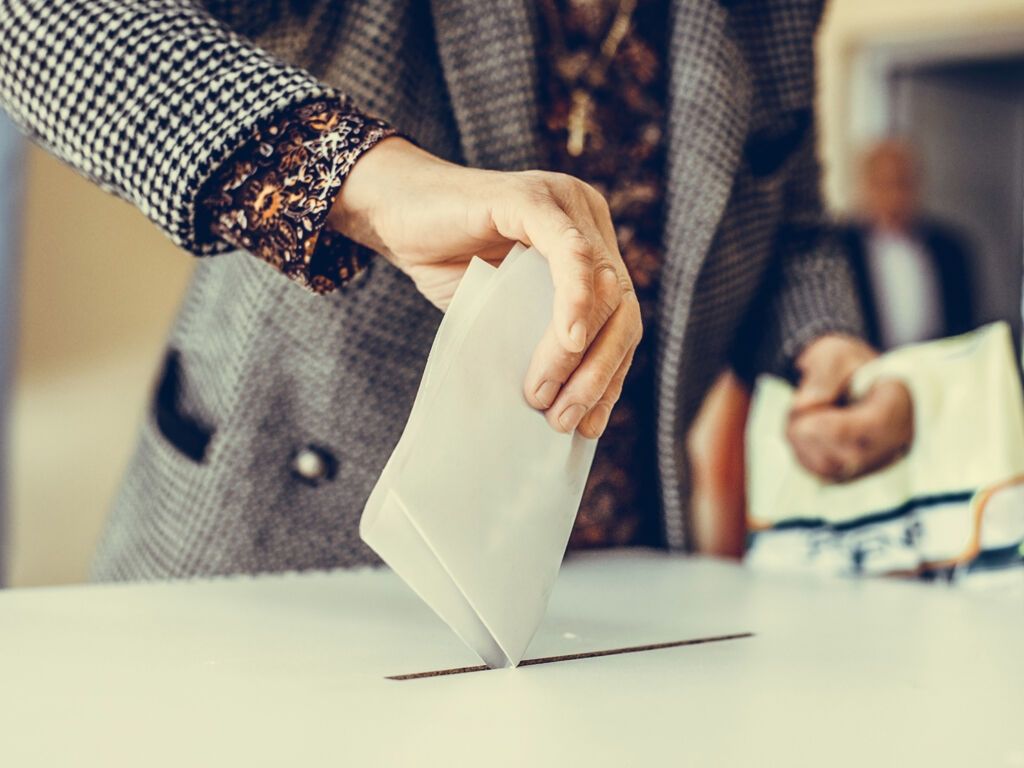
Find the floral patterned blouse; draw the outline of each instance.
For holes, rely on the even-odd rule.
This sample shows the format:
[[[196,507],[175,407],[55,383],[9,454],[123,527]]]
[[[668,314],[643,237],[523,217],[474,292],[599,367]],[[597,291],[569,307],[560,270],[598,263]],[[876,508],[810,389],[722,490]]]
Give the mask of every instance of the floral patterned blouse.
[[[203,207],[210,218],[210,228],[220,238],[259,257],[310,290],[323,295],[346,283],[364,267],[370,253],[325,227],[326,217],[351,167],[361,154],[396,131],[385,123],[329,100],[311,102],[285,113],[259,131],[206,185]]]
[[[569,173],[595,186],[608,200],[620,248],[638,294],[646,331],[596,456],[569,545],[578,548],[660,542],[654,431],[654,390],[655,302],[661,255],[660,251],[665,75],[662,61],[668,17],[666,0],[537,0],[541,24],[545,94],[543,127],[551,169]],[[326,216],[349,170],[361,154],[396,131],[383,122],[327,100],[309,103],[282,115],[252,138],[207,184],[203,202],[213,234],[261,258],[313,292],[325,294],[346,283],[364,267],[370,253],[325,227]]]
[[[624,385],[622,396],[600,441],[569,545],[576,548],[661,543],[654,435],[654,351],[656,342],[655,307],[661,261],[663,136],[665,79],[662,63],[668,17],[667,1],[655,0],[540,0],[547,56],[545,130],[552,168],[571,174],[593,185],[608,201],[621,253],[632,277],[641,308],[645,332]]]

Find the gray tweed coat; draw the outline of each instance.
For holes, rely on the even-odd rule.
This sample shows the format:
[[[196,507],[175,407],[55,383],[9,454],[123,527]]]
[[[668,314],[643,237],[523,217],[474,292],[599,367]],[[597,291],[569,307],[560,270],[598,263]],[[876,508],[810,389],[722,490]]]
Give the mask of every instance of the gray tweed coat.
[[[345,95],[442,156],[477,166],[513,170],[538,166],[538,82],[534,8],[531,0],[275,0],[190,2],[186,0],[0,0],[0,101],[18,123],[61,159],[138,207],[182,246],[202,258],[170,335],[168,358],[97,556],[95,577],[130,579],[345,566],[374,561],[356,533],[360,511],[404,424],[440,316],[403,276],[380,259],[355,283],[327,297],[311,295],[250,255],[202,239],[195,224],[197,190],[259,123],[283,108],[322,95]],[[825,331],[861,331],[847,264],[822,233],[812,109],[814,93],[812,40],[822,7],[819,0],[675,0],[671,10],[665,257],[658,334],[657,435],[665,540],[673,549],[687,546],[685,431],[706,388],[724,366],[785,372],[805,343]],[[313,453],[320,463],[317,478],[296,470],[296,457]]]

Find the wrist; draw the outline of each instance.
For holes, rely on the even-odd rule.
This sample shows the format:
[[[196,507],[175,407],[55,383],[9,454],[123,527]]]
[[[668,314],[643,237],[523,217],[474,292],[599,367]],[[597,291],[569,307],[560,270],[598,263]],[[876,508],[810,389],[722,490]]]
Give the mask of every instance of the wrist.
[[[851,363],[862,364],[877,357],[877,352],[861,338],[846,333],[828,333],[817,337],[807,344],[795,361],[794,366],[798,372],[805,373],[810,369],[820,365],[833,365],[842,360],[848,368]]]
[[[331,229],[360,244],[380,252],[382,244],[378,240],[373,220],[374,211],[377,206],[377,186],[375,182],[379,176],[381,163],[384,157],[390,153],[392,145],[406,141],[399,136],[384,139],[363,153],[352,166],[327,215],[326,223]]]
[[[381,236],[383,216],[395,206],[396,199],[414,164],[426,161],[444,163],[400,136],[392,136],[384,139],[363,153],[351,168],[327,216],[327,225],[344,236],[383,255],[394,263],[394,256]]]

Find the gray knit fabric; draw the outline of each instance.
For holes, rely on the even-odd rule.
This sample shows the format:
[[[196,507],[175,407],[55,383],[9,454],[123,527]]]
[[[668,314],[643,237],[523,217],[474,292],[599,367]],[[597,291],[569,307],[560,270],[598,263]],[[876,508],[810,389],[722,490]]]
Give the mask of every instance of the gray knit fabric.
[[[0,0],[0,104],[56,155],[135,204],[178,242],[198,254],[224,250],[194,232],[196,194],[201,184],[265,117],[302,100],[332,93],[388,120],[433,152],[473,165],[508,170],[538,166],[538,94],[534,7],[530,0],[476,0],[220,1],[201,8],[184,0]],[[248,254],[235,252],[201,260],[168,343],[181,363],[174,408],[213,433],[201,462],[184,456],[149,413],[97,556],[94,576],[101,580],[170,577],[358,565],[374,561],[356,533],[361,509],[404,425],[440,315],[383,259],[351,285],[327,297],[312,296]],[[658,443],[666,544],[687,546],[685,430],[714,375],[730,362],[784,372],[807,340],[828,329],[857,333],[861,324],[844,262],[819,235],[822,214],[808,113],[813,101],[812,42],[821,3],[792,0],[729,3],[729,11],[713,0],[675,0],[671,20],[665,263],[658,334]],[[337,463],[332,476],[311,484],[292,471],[292,458],[311,445]]]

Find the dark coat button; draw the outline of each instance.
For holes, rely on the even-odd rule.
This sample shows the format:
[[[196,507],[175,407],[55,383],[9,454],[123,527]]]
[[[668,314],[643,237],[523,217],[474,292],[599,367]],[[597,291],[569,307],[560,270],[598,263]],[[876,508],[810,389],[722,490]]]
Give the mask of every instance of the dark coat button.
[[[307,484],[316,485],[325,480],[331,480],[336,476],[337,463],[333,456],[324,448],[317,446],[309,445],[299,449],[293,454],[291,466],[293,475]]]

